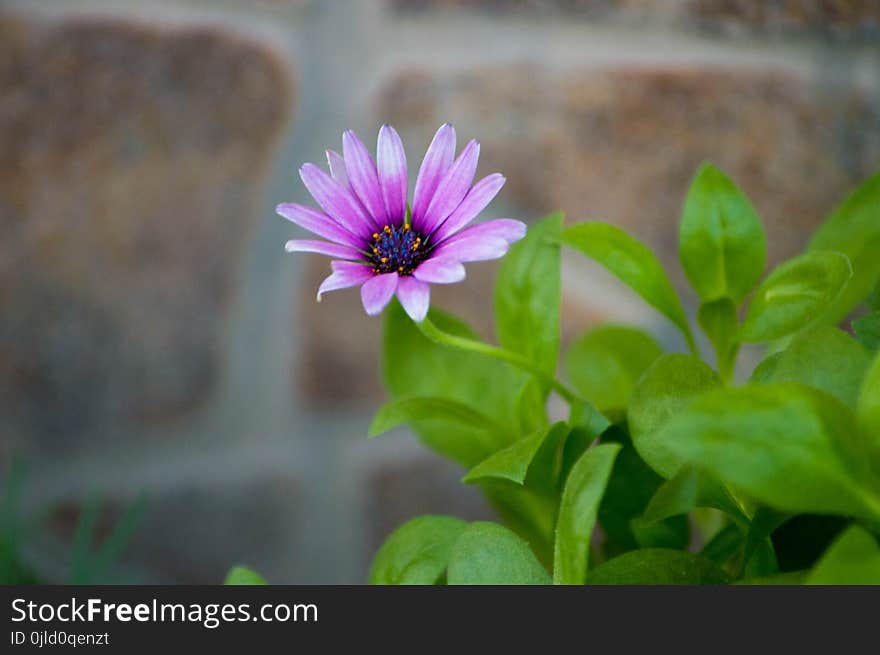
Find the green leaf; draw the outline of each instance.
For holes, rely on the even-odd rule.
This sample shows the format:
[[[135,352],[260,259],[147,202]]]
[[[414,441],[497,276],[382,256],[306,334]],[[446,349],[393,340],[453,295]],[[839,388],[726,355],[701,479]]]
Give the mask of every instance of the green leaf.
[[[880,279],[880,257],[876,256],[880,248],[880,171],[859,187],[832,213],[815,233],[808,247],[809,252],[830,250],[844,253],[852,263],[853,277],[849,285],[826,311],[823,322],[834,325],[843,318],[870,293]]]
[[[681,517],[656,523],[646,523],[638,521],[651,499],[664,480],[643,461],[634,448],[630,437],[622,427],[615,427],[602,434],[601,443],[618,443],[623,447],[615,460],[612,472],[598,510],[598,520],[606,539],[601,550],[606,558],[641,546],[684,547],[689,539],[689,527],[687,521]]]
[[[650,249],[618,227],[603,223],[594,222],[575,225],[563,231],[563,242],[599,263],[631,288],[648,303],[664,315],[681,330],[689,344],[693,344],[693,337],[681,302],[660,262]]]
[[[546,403],[546,398],[537,380],[532,377],[524,382],[517,396],[516,403],[518,421],[520,428],[520,434],[529,434],[539,429],[547,427],[548,423]]]
[[[469,483],[491,478],[508,480],[519,485],[524,484],[532,466],[542,449],[546,450],[545,465],[542,478],[545,483],[550,485],[559,471],[561,451],[560,447],[571,429],[566,422],[558,422],[549,428],[538,431],[493,454],[469,471],[462,481]]]
[[[823,326],[798,334],[785,350],[775,355],[771,371],[764,363],[760,377],[762,382],[796,382],[819,389],[834,396],[851,407],[855,408],[861,384],[870,361],[869,353],[863,346],[843,331],[831,326]]]
[[[695,465],[689,464],[684,466],[676,475],[664,483],[653,496],[644,513],[644,518],[649,521],[658,521],[673,516],[686,514],[698,507],[709,507],[723,511],[742,524],[748,523],[748,518],[725,486]]]
[[[852,412],[831,396],[803,386],[786,384],[749,387],[716,391],[697,399],[663,427],[657,437],[675,456],[698,465],[724,482],[744,491],[755,499],[781,511],[826,513],[875,518],[880,517],[880,496],[868,472],[862,447],[857,438]]]
[[[416,397],[392,401],[381,407],[374,416],[369,431],[369,436],[374,437],[380,435],[404,424],[417,424],[426,420],[450,426],[442,441],[433,442],[435,449],[458,461],[466,461],[475,458],[484,457],[502,447],[507,442],[503,428],[487,417],[460,402],[439,398],[426,398]]]
[[[728,575],[713,562],[698,555],[678,550],[648,548],[625,553],[604,563],[592,571],[588,576],[587,583],[591,585],[720,585],[729,583]]]
[[[737,329],[737,318],[735,304],[728,298],[723,298],[718,300],[702,303],[698,311],[698,322],[712,344],[716,354],[717,369],[722,377],[729,380],[732,376],[737,350],[734,342]]]
[[[576,585],[583,584],[586,576],[589,547],[596,520],[597,512],[616,457],[621,448],[619,444],[606,444],[590,449],[579,459],[570,472],[563,491],[557,521],[554,551],[553,583],[557,584]]]
[[[509,530],[497,524],[485,522],[474,522],[467,527],[458,538],[451,550],[448,571],[448,585],[545,585],[551,583],[551,578],[532,552],[526,542]]]
[[[767,357],[758,364],[754,370],[750,378],[750,382],[761,384],[771,382],[774,372],[782,356],[782,352],[775,352]]]
[[[387,389],[393,401],[408,398],[439,398],[460,403],[491,420],[503,428],[508,444],[523,435],[517,403],[523,387],[531,377],[504,363],[488,357],[437,344],[424,336],[395,300],[386,311],[382,369]],[[464,427],[444,418],[411,420],[410,425],[424,443],[467,467],[475,465],[493,451],[486,449],[485,431]],[[434,324],[448,333],[476,339],[473,332],[460,320],[433,309],[429,315]],[[463,447],[469,439],[473,441],[472,447]]]
[[[229,586],[263,586],[268,584],[263,577],[249,568],[242,566],[235,566],[231,568],[226,577],[223,584]]]
[[[762,342],[780,338],[806,328],[820,320],[826,310],[839,296],[852,276],[852,268],[846,256],[838,252],[825,251],[806,254],[783,263],[779,266],[764,280],[755,293],[737,338],[744,342]]]
[[[684,461],[665,445],[660,435],[661,427],[695,398],[721,385],[716,373],[699,358],[683,354],[670,354],[659,358],[645,373],[639,381],[632,395],[628,412],[628,420],[634,446],[644,460],[664,478],[670,478],[680,469]]]
[[[662,349],[653,337],[638,329],[612,325],[598,327],[585,333],[568,350],[565,357],[565,368],[567,376],[577,390],[603,413],[624,414],[636,382],[641,375],[662,353]]]
[[[852,327],[859,341],[870,350],[875,351],[880,350],[880,310],[875,310],[856,319],[852,323]]]
[[[858,402],[858,421],[859,427],[867,446],[876,473],[880,474],[880,353],[878,353],[865,376]]]
[[[469,525],[466,522],[456,518],[445,516],[422,516],[411,520],[399,527],[388,537],[375,556],[371,569],[369,579],[370,584],[379,585],[434,585],[441,579],[447,567],[453,545]]]
[[[557,212],[530,227],[525,238],[513,246],[501,263],[495,287],[495,315],[499,342],[504,348],[524,355],[548,374],[555,374],[559,354],[561,289],[560,238],[564,216]]]
[[[707,301],[729,298],[739,304],[760,280],[766,261],[766,238],[761,221],[747,198],[725,174],[711,164],[704,164],[698,171],[689,189],[685,203],[679,231],[680,260],[688,278],[702,300]]]
[[[880,546],[871,534],[859,526],[852,526],[839,537],[826,552],[805,580],[805,584],[812,585],[880,585]]]

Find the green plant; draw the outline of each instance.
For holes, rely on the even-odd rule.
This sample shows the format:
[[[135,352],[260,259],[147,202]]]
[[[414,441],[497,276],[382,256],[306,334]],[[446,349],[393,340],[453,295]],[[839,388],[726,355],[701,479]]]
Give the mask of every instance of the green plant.
[[[379,584],[556,584],[880,583],[880,378],[878,284],[880,277],[880,173],[867,181],[833,212],[802,253],[765,274],[766,242],[762,224],[745,195],[716,167],[704,164],[687,194],[680,226],[680,262],[700,301],[695,319],[715,353],[709,363],[701,358],[684,306],[655,254],[617,227],[596,222],[565,226],[559,213],[534,224],[501,264],[494,299],[498,347],[480,341],[463,321],[435,309],[416,323],[395,302],[385,314],[383,374],[391,400],[376,413],[371,436],[405,423],[429,447],[468,469],[463,482],[482,487],[504,524],[467,523],[451,517],[423,516],[396,529],[375,557],[370,580]],[[564,245],[606,267],[681,331],[687,353],[666,353],[651,335],[631,327],[608,325],[590,329],[562,355],[567,382],[556,377],[560,352],[560,251]],[[766,356],[742,385],[734,381],[742,344],[765,344]],[[568,404],[568,420],[550,423],[545,403],[554,392]],[[852,322],[855,337],[837,325],[862,306],[868,311]]]

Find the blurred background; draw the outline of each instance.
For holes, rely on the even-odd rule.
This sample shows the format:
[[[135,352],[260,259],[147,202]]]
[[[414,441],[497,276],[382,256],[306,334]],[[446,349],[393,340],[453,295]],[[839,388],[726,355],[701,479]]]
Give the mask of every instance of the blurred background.
[[[425,450],[404,430],[368,442],[370,415],[383,400],[378,364],[381,321],[364,316],[356,291],[340,291],[315,304],[316,284],[330,271],[326,257],[284,254],[284,242],[303,233],[272,212],[279,201],[310,202],[295,172],[303,161],[323,162],[324,147],[341,148],[341,132],[351,126],[370,144],[382,122],[395,124],[405,141],[412,171],[436,127],[453,121],[461,142],[479,137],[483,154],[478,176],[502,170],[509,182],[485,215],[533,219],[562,208],[570,221],[600,219],[624,226],[658,251],[692,307],[676,257],[677,219],[688,182],[701,160],[715,161],[748,193],[766,224],[772,264],[797,252],[823,217],[851,188],[880,167],[880,1],[870,0],[383,0],[356,2],[307,0],[53,1],[0,0],[0,481],[0,578],[43,581],[218,583],[232,564],[249,564],[275,583],[361,583],[376,549],[391,529],[418,513],[447,513],[471,519],[493,516],[476,490],[459,484],[461,471]],[[673,349],[680,346],[670,329],[611,277],[576,256],[564,260],[564,331],[567,341],[597,321],[627,321],[648,327]],[[494,264],[470,265],[468,282],[435,292],[433,303],[461,314],[489,336]]]

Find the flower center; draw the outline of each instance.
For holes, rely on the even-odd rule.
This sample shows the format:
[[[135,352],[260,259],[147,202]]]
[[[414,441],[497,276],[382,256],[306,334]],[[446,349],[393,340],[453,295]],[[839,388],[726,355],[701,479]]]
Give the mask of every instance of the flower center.
[[[423,238],[407,224],[399,226],[384,226],[383,230],[372,235],[372,241],[368,247],[370,254],[369,259],[375,273],[385,273],[396,272],[402,275],[410,275],[417,266],[427,257],[429,249],[425,246]]]

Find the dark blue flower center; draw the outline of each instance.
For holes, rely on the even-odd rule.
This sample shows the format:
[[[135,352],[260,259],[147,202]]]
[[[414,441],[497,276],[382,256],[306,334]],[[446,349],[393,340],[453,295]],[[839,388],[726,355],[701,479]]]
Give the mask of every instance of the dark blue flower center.
[[[410,275],[417,266],[428,257],[429,250],[424,243],[424,238],[407,224],[397,226],[384,226],[383,230],[372,235],[372,241],[369,246],[370,255],[369,259],[376,273],[385,273],[396,272],[402,275]]]

